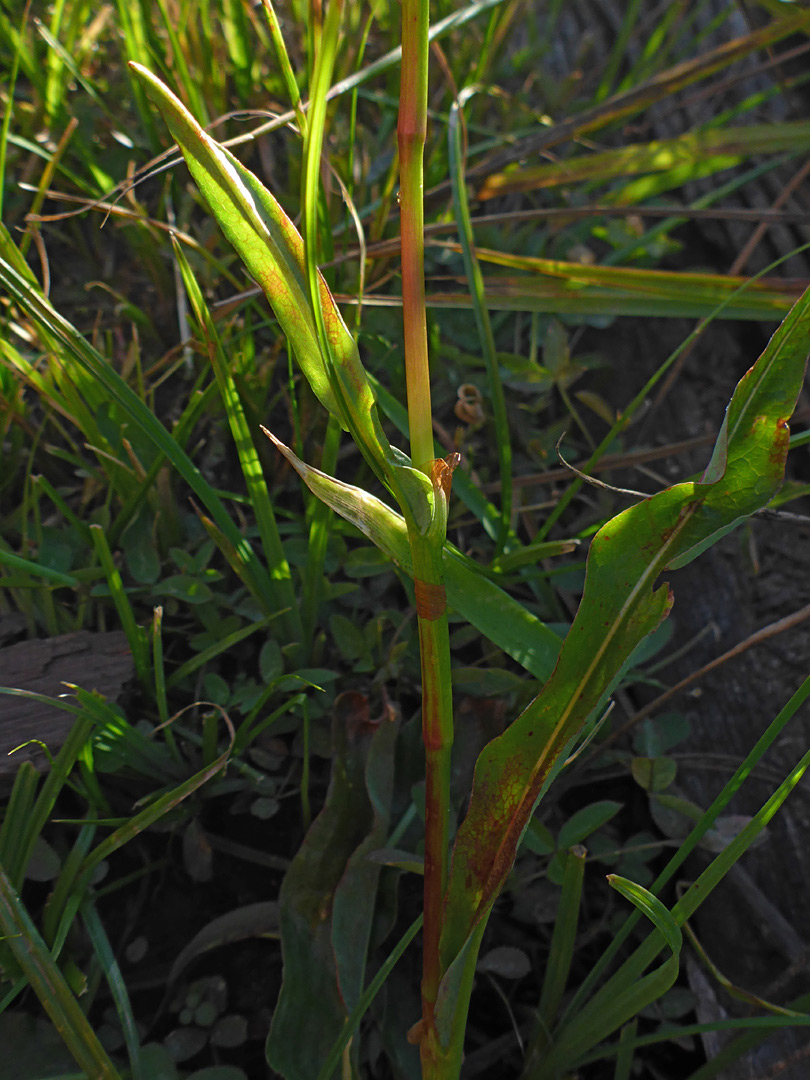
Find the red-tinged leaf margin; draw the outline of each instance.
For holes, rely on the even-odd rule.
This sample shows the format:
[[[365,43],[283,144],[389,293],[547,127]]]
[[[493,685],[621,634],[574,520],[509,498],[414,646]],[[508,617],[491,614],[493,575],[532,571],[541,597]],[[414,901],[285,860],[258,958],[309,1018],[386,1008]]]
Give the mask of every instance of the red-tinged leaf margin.
[[[810,340],[810,289],[784,319],[755,366],[740,381],[728,408],[704,481],[679,484],[633,506],[606,524],[595,537],[589,553],[583,598],[554,670],[543,690],[502,736],[487,745],[478,759],[469,811],[456,839],[445,905],[442,960],[447,977],[454,979],[451,967],[481,922],[485,921],[512,865],[519,841],[554,765],[610,684],[633,648],[664,619],[673,601],[667,584],[652,588],[662,570],[686,563],[770,499],[782,480],[789,439],[788,420],[801,387]]]

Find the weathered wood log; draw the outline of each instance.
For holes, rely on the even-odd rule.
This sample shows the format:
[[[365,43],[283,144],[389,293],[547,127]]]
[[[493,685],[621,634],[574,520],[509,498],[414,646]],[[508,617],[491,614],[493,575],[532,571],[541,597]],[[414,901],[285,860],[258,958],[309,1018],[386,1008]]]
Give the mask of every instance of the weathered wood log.
[[[34,639],[0,649],[0,686],[20,689],[52,697],[71,696],[65,683],[72,683],[88,690],[95,690],[114,701],[133,674],[133,663],[124,632],[118,631],[97,633],[84,630],[47,639]],[[52,755],[56,753],[69,733],[73,722],[71,714],[57,707],[23,697],[1,695],[0,700],[0,790],[7,789],[22,760],[30,760],[40,769],[47,767],[47,757],[35,742],[13,753],[14,749],[32,740],[44,743]]]

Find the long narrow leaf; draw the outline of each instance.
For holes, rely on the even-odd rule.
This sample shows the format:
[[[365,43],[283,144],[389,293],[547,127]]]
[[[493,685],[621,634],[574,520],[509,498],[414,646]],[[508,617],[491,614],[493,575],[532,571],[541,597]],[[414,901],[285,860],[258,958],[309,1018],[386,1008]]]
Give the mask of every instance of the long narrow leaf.
[[[474,87],[461,93],[451,109],[448,131],[448,142],[454,210],[476,323],[486,367],[496,438],[501,489],[501,518],[496,555],[503,550],[510,530],[512,511],[512,455],[510,433],[504,392],[499,370],[494,337],[485,300],[484,282],[475,248],[464,171],[462,140],[462,110]]]
[[[670,914],[677,926],[681,926],[701,905],[753,842],[757,839],[810,767],[810,750],[802,757],[773,794],[740,832],[697,878],[673,907]],[[582,1038],[584,1028],[580,1026],[582,1018],[598,1012],[601,1007],[629,993],[649,976],[641,977],[644,971],[664,947],[664,939],[660,931],[649,935],[583,1009],[578,1012],[562,1029],[559,1041],[553,1050],[549,1060],[562,1071],[578,1067],[593,1042]],[[773,1024],[808,1023],[810,1017],[784,1016],[757,1018],[748,1021],[752,1026],[762,1023],[767,1027]],[[801,694],[805,701],[810,683],[809,678],[794,699]],[[793,1003],[794,1007],[807,1008],[808,1002],[806,998]],[[567,1033],[575,1027],[579,1035],[569,1038]],[[738,1055],[733,1052],[725,1061],[733,1060]],[[715,1075],[708,1068],[705,1075]],[[740,1026],[745,1025],[746,1021],[741,1019]]]
[[[733,167],[752,155],[790,151],[800,152],[810,146],[810,125],[806,122],[713,129],[686,133],[675,138],[628,145],[599,153],[581,154],[561,162],[516,170],[488,177],[478,196],[481,200],[508,193],[575,184],[584,180],[605,182],[618,177],[687,168],[692,176],[697,165],[702,165],[701,175],[706,175],[706,165],[711,165],[713,171]]]
[[[323,355],[306,282],[303,240],[275,198],[247,168],[205,132],[175,95],[148,70],[133,62],[130,66],[146,86],[183,153],[191,173],[223,231],[267,297],[316,396],[353,436],[378,470],[385,473],[391,451],[378,420],[374,396],[359,357],[359,353],[322,276],[318,275],[320,305],[333,364]]]
[[[683,565],[768,500],[781,484],[789,437],[788,421],[801,385],[810,341],[810,290],[789,314],[754,367],[740,381],[729,406],[712,459],[703,481],[678,484],[626,510],[600,529],[590,548],[583,598],[553,674],[541,694],[505,732],[485,748],[477,763],[470,808],[456,840],[448,892],[443,958],[449,968],[478,922],[486,917],[512,865],[517,845],[554,763],[587,718],[633,648],[661,622],[671,608],[672,598],[668,585],[655,586],[660,574],[669,567]]]
[[[378,728],[372,737],[349,729],[343,710],[336,710],[333,723],[333,769],[324,808],[311,826],[284,879],[280,896],[281,939],[284,962],[284,978],[266,1047],[269,1064],[289,1080],[308,1080],[317,1075],[361,994],[364,963],[376,894],[376,883],[380,868],[365,862],[369,834],[380,835],[374,824],[374,813],[366,786],[368,757],[374,746],[389,761],[382,763],[385,772],[391,769],[394,729]],[[345,904],[353,901],[358,926],[351,931]],[[350,931],[362,956],[351,957],[347,951]],[[363,893],[362,879],[371,890]]]
[[[640,886],[616,875],[608,875],[610,884],[652,921],[670,952],[666,960],[647,975],[633,980],[628,980],[611,992],[605,989],[590,1002],[564,1030],[545,1059],[526,1076],[526,1080],[546,1080],[568,1070],[569,1062],[609,1036],[670,989],[678,975],[682,932],[670,913],[658,899]]]
[[[540,131],[497,153],[469,172],[478,175],[492,172],[508,162],[541,152],[548,148],[604,129],[630,116],[639,114],[651,105],[732,65],[742,58],[786,38],[793,33],[806,31],[810,23],[807,13],[791,10],[784,17],[775,19],[768,25],[719,46],[697,57],[686,60],[656,74],[646,82],[616,94],[571,118]]]
[[[725,305],[717,317],[751,320],[776,321],[782,318],[801,295],[803,283],[765,279],[748,283],[745,278],[739,276],[608,266],[587,266],[583,264],[518,255],[478,248],[477,255],[481,261],[527,271],[526,275],[489,276],[484,278],[485,303],[490,309],[614,317],[621,315],[673,317],[705,317],[713,314],[719,304]],[[471,301],[464,293],[431,291],[428,295],[428,306],[440,308],[469,308]],[[399,303],[397,299],[386,298],[386,304]],[[745,284],[746,288],[737,296],[732,295]],[[366,297],[366,303],[374,304],[374,297]]]

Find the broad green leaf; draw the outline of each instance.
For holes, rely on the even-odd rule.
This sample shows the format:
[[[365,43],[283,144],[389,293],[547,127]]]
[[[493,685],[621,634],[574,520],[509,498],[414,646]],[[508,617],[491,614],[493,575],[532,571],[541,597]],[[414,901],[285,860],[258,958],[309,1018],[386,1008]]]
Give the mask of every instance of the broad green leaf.
[[[334,1043],[317,1076],[317,1080],[331,1080],[335,1074],[345,1049],[353,1038],[362,1020],[367,1014],[372,1003],[401,957],[422,927],[423,918],[421,914],[403,934],[364,991],[357,1005],[348,1018],[342,1030]]]
[[[513,862],[515,850],[553,766],[638,643],[660,623],[673,603],[668,584],[655,585],[664,569],[685,564],[709,544],[768,501],[781,482],[789,439],[788,420],[801,387],[810,338],[810,290],[792,309],[753,368],[740,381],[728,408],[712,459],[702,481],[678,484],[636,504],[607,523],[591,542],[582,601],[553,673],[541,693],[503,735],[488,744],[478,759],[470,807],[455,844],[447,895],[445,930],[442,941],[443,964],[449,968],[481,920],[485,920]]]
[[[565,850],[583,841],[594,832],[614,817],[622,809],[622,804],[612,800],[603,800],[584,807],[575,813],[563,824],[558,835],[557,844],[558,849]]]
[[[445,583],[449,605],[538,679],[546,679],[553,669],[560,647],[560,638],[480,571],[472,561],[466,558],[448,542],[444,545]],[[405,519],[379,499],[364,490],[342,482],[306,464],[267,430],[263,429],[279,451],[283,454],[312,492],[339,514],[354,525],[408,575],[413,578],[413,566]]]
[[[278,925],[279,919],[278,906],[275,901],[259,901],[232,909],[206,923],[180,951],[173,962],[166,980],[167,989],[173,988],[179,978],[196,959],[213,949],[257,937],[278,937]]]
[[[369,854],[384,844],[389,831],[391,798],[394,790],[394,756],[399,726],[395,717],[385,715],[370,741],[365,766],[364,782],[370,805],[372,817],[368,833],[349,858],[346,870],[335,893],[332,921],[332,940],[336,960],[338,983],[344,1002],[350,1012],[357,1006],[364,988],[366,963],[370,941],[381,864],[370,859]],[[366,702],[358,702],[358,711],[368,707]]]
[[[267,1062],[288,1080],[308,1080],[317,1075],[335,1041],[339,1037],[350,1010],[338,979],[345,981],[349,999],[353,1005],[362,989],[363,958],[348,959],[345,949],[350,943],[345,939],[335,944],[335,932],[347,936],[345,903],[355,902],[360,934],[370,928],[376,888],[361,900],[363,865],[351,859],[372,832],[378,840],[385,833],[374,826],[374,812],[366,786],[366,763],[372,741],[388,742],[392,733],[383,726],[371,738],[360,729],[350,730],[349,710],[336,710],[333,722],[334,753],[331,779],[324,808],[312,824],[285,877],[280,894],[281,939],[284,964],[283,982],[266,1047]],[[369,874],[375,883],[381,867],[368,863]],[[347,875],[355,880],[354,884],[344,884]]]
[[[659,792],[664,790],[674,781],[677,771],[676,761],[664,756],[652,757],[634,757],[631,762],[631,773],[637,784],[649,792]]]

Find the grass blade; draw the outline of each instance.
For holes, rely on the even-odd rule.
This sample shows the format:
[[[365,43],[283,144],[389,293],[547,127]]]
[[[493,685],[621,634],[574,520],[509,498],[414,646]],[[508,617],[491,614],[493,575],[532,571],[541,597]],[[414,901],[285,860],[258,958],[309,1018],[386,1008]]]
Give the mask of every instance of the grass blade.
[[[120,1075],[104,1050],[72,992],[13,887],[4,869],[0,865],[0,929],[25,977],[71,1053],[86,1075],[103,1080],[120,1080]]]
[[[471,88],[461,93],[451,109],[448,131],[448,140],[454,210],[474,312],[485,362],[493,412],[501,488],[501,519],[495,554],[500,554],[506,543],[511,525],[512,505],[512,462],[511,439],[504,392],[500,376],[494,338],[485,299],[484,283],[475,249],[465,180],[462,144],[462,108],[475,88]]]
[[[120,573],[115,563],[101,525],[90,525],[93,544],[106,577],[112,599],[132,654],[136,672],[143,688],[149,691],[151,687],[151,671],[145,631],[136,622],[134,613],[123,585]]]
[[[678,923],[659,900],[642,887],[612,873],[608,878],[609,883],[653,922],[659,935],[658,940],[670,950],[670,956],[652,972],[634,979],[624,978],[620,986],[604,987],[556,1038],[550,1052],[535,1070],[526,1073],[526,1080],[546,1080],[568,1070],[568,1063],[613,1033],[669,990],[678,975],[682,936]]]
[[[143,1069],[141,1062],[141,1045],[136,1024],[125,983],[118,963],[98,912],[94,904],[86,901],[81,910],[83,921],[96,956],[100,964],[114,1001],[117,1014],[121,1023],[129,1059],[132,1080],[149,1080]]]
[[[134,426],[167,460],[182,477],[207,509],[220,531],[238,553],[242,579],[263,610],[269,614],[292,606],[290,588],[283,578],[273,579],[257,558],[253,549],[234,524],[216,493],[177,442],[149,409],[103,358],[90,345],[10,263],[0,258],[0,284],[50,341],[57,352],[64,352],[88,378],[119,404]]]
[[[721,304],[725,305],[716,317],[766,321],[781,319],[801,295],[802,284],[766,279],[753,281],[739,276],[607,266],[594,266],[504,253],[477,248],[479,260],[529,272],[529,276],[489,276],[484,279],[485,302],[490,309],[528,311],[563,315],[614,316],[707,317]],[[428,294],[428,305],[439,308],[468,308],[470,299],[459,292],[433,292]],[[374,298],[366,296],[366,303],[374,303]],[[747,287],[737,296],[733,295],[743,286]]]
[[[256,448],[253,441],[239,394],[217,330],[203,297],[202,292],[180,244],[173,238],[174,252],[197,325],[205,343],[228,420],[252,508],[255,515],[265,559],[275,580],[280,583],[289,610],[286,618],[297,640],[301,640],[302,630],[299,613],[291,583],[291,575]]]
[[[577,155],[557,163],[524,168],[488,177],[477,197],[482,200],[511,193],[571,185],[586,181],[602,183],[621,177],[662,172],[672,172],[692,180],[738,165],[751,156],[788,151],[799,154],[810,146],[810,125],[806,122],[782,123],[690,131],[675,138],[627,145],[601,152]],[[604,200],[609,204],[613,201],[608,194]]]

